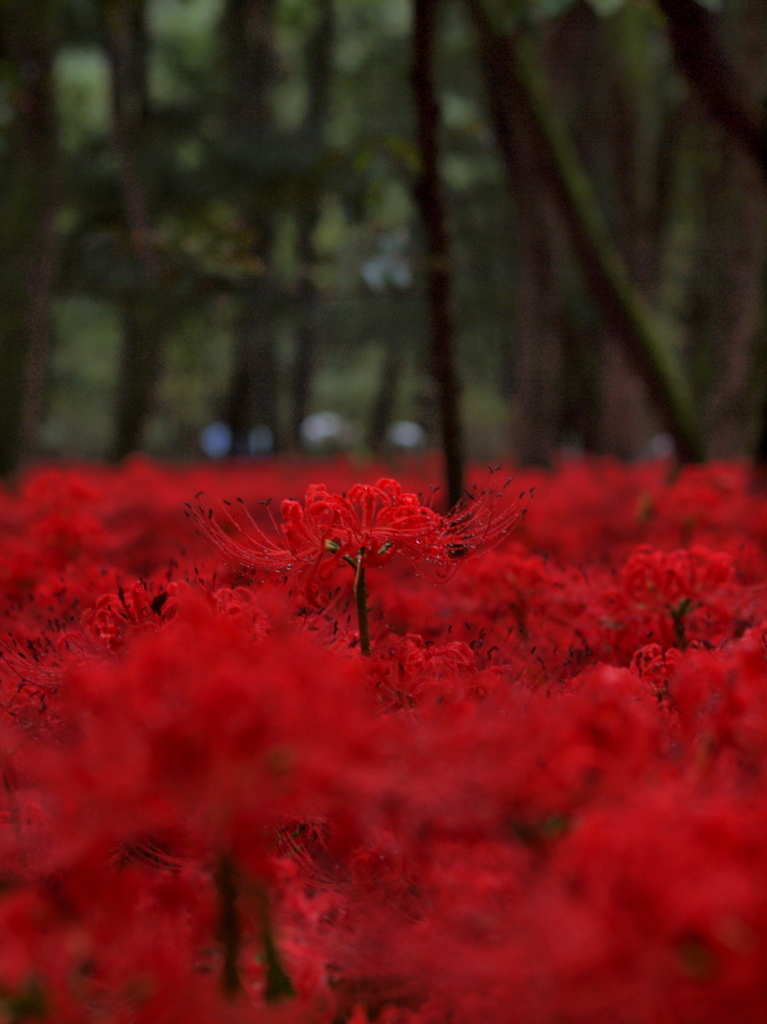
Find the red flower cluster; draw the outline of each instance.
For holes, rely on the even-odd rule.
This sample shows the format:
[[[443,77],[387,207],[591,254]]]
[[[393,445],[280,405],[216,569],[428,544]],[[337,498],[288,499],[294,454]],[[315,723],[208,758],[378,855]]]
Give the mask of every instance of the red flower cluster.
[[[208,538],[226,562],[256,580],[279,578],[298,572],[307,596],[316,603],[319,597],[314,580],[320,569],[348,561],[368,568],[386,565],[399,553],[416,566],[427,565],[442,579],[451,575],[459,561],[496,545],[525,514],[517,505],[502,502],[509,480],[501,491],[473,488],[447,516],[438,513],[415,494],[405,492],[396,480],[381,478],[375,485],[357,484],[342,494],[328,492],[326,485],[309,485],[303,504],[291,498],[281,501],[282,524],[272,521],[273,540],[244,509],[240,521],[233,516],[231,502],[224,502],[224,524],[217,523],[210,508],[187,506],[201,533]]]
[[[385,478],[348,486],[349,466],[326,466],[327,487],[308,484],[309,467],[264,465],[168,470],[138,460],[121,469],[40,470],[0,499],[0,615],[0,1020],[68,1024],[255,1024],[272,1019],[300,1024],[507,1024],[718,1024],[767,1022],[767,499],[749,486],[748,466],[711,464],[668,477],[665,466],[585,462],[518,474],[518,486],[538,493],[527,520],[503,488],[472,491],[458,509],[444,515],[415,495],[425,467],[412,467],[401,484]],[[201,539],[179,514],[183,499],[201,489],[244,496],[217,518],[198,504],[192,511]],[[366,569],[378,569],[369,605],[370,658],[359,657],[359,582]],[[270,492],[284,498],[279,519],[244,511]]]

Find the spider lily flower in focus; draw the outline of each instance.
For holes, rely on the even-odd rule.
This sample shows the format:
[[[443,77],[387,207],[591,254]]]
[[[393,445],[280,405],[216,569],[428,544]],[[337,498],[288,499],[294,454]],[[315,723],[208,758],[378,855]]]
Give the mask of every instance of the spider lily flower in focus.
[[[223,526],[208,508],[186,506],[201,532],[227,563],[257,581],[296,576],[309,602],[318,606],[317,574],[346,562],[354,569],[361,650],[369,655],[364,570],[385,565],[400,553],[419,571],[428,571],[440,581],[449,578],[463,560],[500,542],[525,514],[517,502],[508,503],[503,500],[509,481],[499,490],[473,488],[448,514],[439,514],[416,494],[405,492],[396,480],[383,478],[374,485],[357,484],[343,494],[329,493],[324,484],[310,485],[303,503],[288,498],[280,506],[281,524],[272,517],[273,538],[266,533],[243,507],[241,517],[234,516],[231,503],[223,503]]]

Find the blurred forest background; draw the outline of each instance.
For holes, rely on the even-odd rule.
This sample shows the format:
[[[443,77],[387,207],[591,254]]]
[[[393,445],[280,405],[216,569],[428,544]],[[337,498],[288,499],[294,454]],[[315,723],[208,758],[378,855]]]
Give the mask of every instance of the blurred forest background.
[[[364,453],[442,444],[457,467],[464,456],[546,462],[558,448],[639,458],[675,449],[681,457],[767,455],[764,425],[767,394],[767,253],[765,249],[767,2],[752,0],[349,0],[0,0],[0,473],[39,457],[120,458],[136,448],[168,458],[198,458],[202,451],[258,454],[349,445]]]

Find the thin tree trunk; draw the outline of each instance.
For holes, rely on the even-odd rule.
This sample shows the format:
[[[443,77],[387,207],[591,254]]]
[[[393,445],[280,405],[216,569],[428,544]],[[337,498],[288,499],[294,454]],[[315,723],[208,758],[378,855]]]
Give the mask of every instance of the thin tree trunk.
[[[0,218],[3,228],[0,240],[0,425],[0,476],[11,473],[22,459],[34,454],[48,371],[51,324],[51,295],[56,268],[57,240],[55,217],[59,202],[55,114],[52,84],[52,56],[53,8],[47,3],[34,14],[27,7],[11,5],[0,17],[0,56],[16,68],[19,78],[18,102],[8,131],[0,167]]]
[[[142,51],[146,44],[143,22],[143,3],[137,7],[131,0],[109,0],[107,11],[108,50],[110,59],[112,79],[112,140],[117,162],[117,170],[132,248],[137,258],[147,285],[156,286],[162,270],[159,255],[154,244],[148,198],[138,166],[138,156],[146,117],[145,82],[145,55]]]
[[[297,253],[301,275],[298,293],[299,320],[295,335],[295,350],[291,370],[291,400],[288,443],[295,451],[301,448],[301,425],[309,412],[313,379],[316,366],[316,355],[318,335],[319,296],[312,274],[314,259],[312,236],[317,219],[316,209],[300,215],[298,224]]]
[[[756,441],[752,456],[755,466],[755,483],[767,491],[767,392],[762,393],[761,410]],[[761,320],[756,340],[756,356],[755,361],[758,369],[762,370],[762,378],[767,367],[767,304],[763,299]],[[763,284],[763,295],[767,295],[767,258],[762,268]]]
[[[511,163],[506,165],[512,184],[515,218],[515,253],[517,263],[513,326],[513,356],[510,360],[514,416],[511,425],[511,447],[516,460],[522,464],[547,464],[558,443],[561,408],[563,355],[560,332],[556,329],[554,263],[555,247],[552,242],[550,202],[537,187],[540,171],[532,141],[521,125],[515,125],[514,146],[510,149]]]
[[[391,420],[392,409],[403,368],[401,345],[401,337],[395,323],[388,326],[384,355],[380,373],[379,384],[367,433],[367,445],[373,453],[380,454],[385,446],[387,428]]]
[[[244,300],[237,329],[233,366],[224,412],[224,419],[232,431],[232,453],[238,455],[249,454],[251,430],[256,426],[268,428],[271,433],[271,444],[276,447],[279,441],[277,433],[277,367],[274,347],[268,315],[259,304],[260,294]]]
[[[46,395],[49,380],[53,330],[52,315],[52,298],[58,267],[58,234],[56,220],[61,201],[58,162],[55,155],[51,153],[51,161],[45,176],[43,197],[29,264],[27,281],[28,295],[28,347],[21,399],[19,447],[19,459],[24,463],[38,454],[38,434],[44,412]],[[53,139],[55,135],[52,106],[49,130]]]
[[[144,426],[149,413],[162,363],[163,337],[167,312],[161,290],[163,266],[154,241],[147,190],[139,169],[138,158],[147,115],[146,106],[144,7],[129,0],[110,0],[106,9],[108,47],[112,77],[112,143],[116,158],[118,178],[132,250],[138,270],[138,284],[135,294],[129,297],[122,312],[123,336],[116,396],[114,436],[111,455],[117,461],[140,446]]]
[[[274,338],[273,309],[274,282],[269,265],[274,228],[273,214],[258,205],[258,181],[250,187],[255,200],[242,202],[240,213],[242,226],[253,239],[250,254],[264,269],[239,295],[240,311],[235,330],[233,367],[223,414],[232,432],[234,449],[241,452],[252,427],[262,424],[270,429],[275,448],[280,447],[280,433],[277,418],[277,361]],[[228,88],[226,99],[226,116],[231,137],[244,153],[254,146],[273,144],[264,140],[273,125],[269,91],[276,76],[274,37],[275,0],[227,0],[222,22],[227,62]]]
[[[299,213],[297,251],[301,272],[298,302],[300,319],[296,332],[296,346],[292,369],[292,401],[289,436],[289,443],[297,450],[301,444],[301,424],[309,412],[312,382],[316,360],[319,297],[312,273],[314,261],[312,237],[317,221],[320,196],[320,181],[318,172],[315,200],[310,207]],[[309,101],[303,128],[307,145],[313,153],[318,169],[324,153],[323,133],[327,117],[332,73],[335,38],[335,24],[333,0],[318,0],[319,18],[308,45],[307,60],[307,78],[309,93]]]
[[[550,186],[567,222],[573,246],[579,258],[585,276],[601,306],[647,386],[683,460],[696,461],[702,457],[702,442],[694,401],[676,351],[674,332],[650,309],[627,274],[622,259],[609,236],[592,189],[576,151],[552,103],[544,67],[536,45],[530,34],[511,38],[493,29],[480,0],[465,0],[477,32],[489,104],[500,149],[508,165],[513,158],[512,117],[523,117],[534,136]]]
[[[749,109],[738,94],[733,75],[726,64],[716,38],[716,16],[707,10],[696,0],[658,0],[660,8],[666,16],[669,34],[677,63],[696,89],[709,115],[731,135],[759,167],[763,176],[767,179],[767,129]]]
[[[446,210],[438,167],[438,145],[439,111],[433,77],[437,0],[413,0],[414,17],[412,79],[417,121],[417,142],[420,158],[420,172],[414,188],[415,199],[422,219],[427,244],[427,289],[431,318],[431,368],[437,385],[448,500],[451,507],[463,496],[463,441],[459,407],[459,390],[455,362],[455,345],[451,306],[451,259],[446,220]]]
[[[310,242],[310,231],[302,222],[299,226],[300,236],[298,242],[302,277],[298,299],[300,321],[296,327],[295,340],[295,350],[291,371],[291,405],[288,443],[295,451],[301,447],[301,425],[309,412],[311,397],[311,389],[316,363],[317,333],[317,299],[316,288],[308,273],[308,269],[312,256]]]

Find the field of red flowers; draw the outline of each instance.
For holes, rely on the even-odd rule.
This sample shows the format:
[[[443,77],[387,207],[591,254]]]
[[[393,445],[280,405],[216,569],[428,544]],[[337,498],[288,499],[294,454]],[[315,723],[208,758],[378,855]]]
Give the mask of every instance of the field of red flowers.
[[[675,471],[662,461],[629,467],[606,461],[565,462],[556,472],[475,473],[476,487],[458,509],[444,515],[427,485],[438,475],[431,464],[388,469],[296,462],[165,469],[138,458],[118,470],[96,467],[39,468],[0,496],[0,1021],[244,1024],[271,1020],[301,1024],[748,1024],[767,1020],[767,497],[745,464],[712,464]]]

